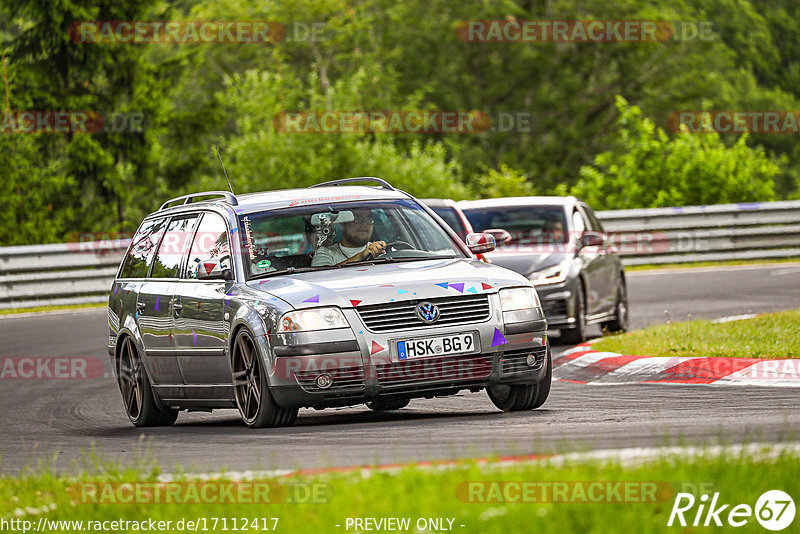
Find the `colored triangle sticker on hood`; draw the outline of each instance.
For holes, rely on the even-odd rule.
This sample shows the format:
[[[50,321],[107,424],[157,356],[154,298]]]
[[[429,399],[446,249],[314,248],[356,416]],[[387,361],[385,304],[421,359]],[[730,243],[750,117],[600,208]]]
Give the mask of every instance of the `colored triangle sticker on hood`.
[[[463,293],[465,284],[463,283],[457,283],[455,284],[450,284],[449,286],[454,289],[455,289],[461,293]]]
[[[489,290],[493,288],[493,286],[484,282],[482,282],[482,289],[485,290]]]
[[[362,301],[360,300],[352,300],[351,298],[350,302],[353,307],[355,307],[359,305]]]
[[[315,303],[319,303],[319,295],[314,295],[316,296],[310,297],[302,301],[303,302]]]
[[[449,283],[447,282],[443,282],[445,283],[438,283],[434,285],[447,289],[449,287]]]
[[[378,352],[385,350],[385,348],[380,345],[376,342],[372,340],[371,349],[371,355],[373,355]]]
[[[467,292],[476,293],[477,293],[477,289],[474,287],[469,287],[471,288],[467,289]]]

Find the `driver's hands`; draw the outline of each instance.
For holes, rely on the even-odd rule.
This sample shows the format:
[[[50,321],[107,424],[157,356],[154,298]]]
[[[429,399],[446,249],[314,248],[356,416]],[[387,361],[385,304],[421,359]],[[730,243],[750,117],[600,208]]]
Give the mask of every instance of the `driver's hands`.
[[[386,248],[386,241],[376,241],[367,246],[364,250],[354,257],[359,258],[355,261],[364,261],[378,256],[384,253]]]

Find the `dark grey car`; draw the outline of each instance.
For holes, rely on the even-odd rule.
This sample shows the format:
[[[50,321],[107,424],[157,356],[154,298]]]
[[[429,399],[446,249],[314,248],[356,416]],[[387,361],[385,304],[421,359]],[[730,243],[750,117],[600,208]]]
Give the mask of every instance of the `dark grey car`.
[[[628,306],[624,267],[591,208],[574,197],[518,197],[471,201],[458,202],[476,232],[488,232],[496,237],[498,248],[487,256],[493,264],[509,268],[527,277],[537,288],[549,327],[559,329],[565,343],[579,343],[586,340],[586,325],[598,324],[605,330],[611,332],[625,331],[628,326]]]
[[[343,180],[309,188],[234,196],[227,192],[197,193],[169,201],[142,222],[120,267],[109,296],[109,354],[112,359],[129,419],[137,426],[172,425],[181,409],[237,408],[248,427],[292,425],[300,407],[322,408],[366,403],[373,410],[401,409],[413,398],[425,398],[486,389],[492,402],[502,410],[528,410],[542,405],[549,394],[552,368],[544,316],[534,286],[516,272],[477,261],[472,254],[494,249],[493,237],[485,234],[468,234],[465,242],[412,197],[375,178],[381,187],[354,186]],[[352,248],[355,238],[364,239],[361,248]]]

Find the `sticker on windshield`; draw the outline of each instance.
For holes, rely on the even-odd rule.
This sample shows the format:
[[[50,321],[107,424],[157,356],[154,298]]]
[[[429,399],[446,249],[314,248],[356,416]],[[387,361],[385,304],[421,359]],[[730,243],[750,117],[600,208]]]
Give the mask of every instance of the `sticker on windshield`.
[[[258,269],[267,269],[270,267],[271,263],[269,260],[261,260],[256,265]]]
[[[256,257],[254,248],[254,241],[252,229],[250,219],[248,216],[244,216],[243,219],[245,234],[246,244],[252,261]]]

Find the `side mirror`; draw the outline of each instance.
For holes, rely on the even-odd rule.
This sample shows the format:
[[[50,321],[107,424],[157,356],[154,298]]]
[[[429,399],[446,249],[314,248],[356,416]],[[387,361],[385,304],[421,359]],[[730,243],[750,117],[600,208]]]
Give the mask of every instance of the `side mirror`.
[[[466,245],[473,254],[478,254],[492,251],[496,249],[496,244],[494,236],[488,233],[471,233],[466,235]]]
[[[214,260],[201,260],[196,265],[197,280],[232,280],[233,278],[231,269],[222,262]]]
[[[512,240],[512,237],[510,233],[504,229],[501,229],[488,229],[483,231],[484,234],[489,234],[493,236],[496,244],[499,244],[499,246],[504,246]]]
[[[601,233],[587,231],[583,234],[581,238],[580,243],[581,248],[586,247],[602,247],[605,242],[605,238]]]

